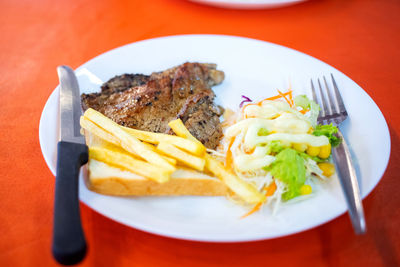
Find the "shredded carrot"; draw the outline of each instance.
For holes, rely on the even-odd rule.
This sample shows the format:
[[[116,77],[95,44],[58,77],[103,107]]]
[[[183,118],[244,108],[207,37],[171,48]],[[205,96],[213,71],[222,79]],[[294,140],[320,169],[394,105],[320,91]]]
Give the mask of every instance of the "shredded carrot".
[[[282,98],[284,98],[292,108],[294,105],[294,103],[291,89],[288,89],[290,90],[284,93],[283,93],[278,90],[277,90],[279,94],[278,95],[267,98],[264,99],[256,103],[249,103],[243,106],[243,110],[247,107],[251,105],[262,106],[263,102],[267,100],[274,100]],[[243,115],[244,119],[250,118],[246,115]],[[286,97],[289,96],[289,98]]]
[[[230,169],[232,169],[233,161],[232,155],[231,148],[235,140],[235,137],[232,137],[230,141],[228,147],[226,157],[225,165]]]
[[[272,196],[275,192],[277,188],[275,181],[273,181],[267,188],[266,193],[266,197]],[[262,202],[259,202],[254,206],[252,210],[251,210],[247,213],[240,218],[242,219],[249,216],[250,215],[256,212],[261,208]]]
[[[244,109],[248,106],[253,105],[262,106],[262,103],[267,100],[275,100],[280,98],[284,98],[292,107],[293,105],[293,97],[291,88],[289,88],[289,89],[287,92],[283,93],[278,90],[277,90],[279,94],[268,98],[266,98],[256,103],[249,103],[243,106],[243,110]],[[289,96],[289,99],[286,97]]]
[[[292,107],[292,102],[286,97],[289,96],[290,98],[290,91],[285,94],[284,94],[279,90],[277,90],[279,94],[279,96],[280,94],[282,98],[283,97],[288,104]]]
[[[243,106],[243,108],[247,108],[245,107],[252,105],[256,105],[261,106],[263,102],[263,101],[268,100],[274,100],[284,97],[292,95],[292,90],[290,90],[287,92],[283,93],[278,90],[279,94],[268,98],[266,98],[256,103],[249,103]]]
[[[304,109],[299,111],[303,114],[304,114],[308,112],[310,110],[308,109]]]
[[[291,107],[294,107],[294,103],[292,91],[290,88],[288,92],[289,92],[289,99],[291,103],[290,104]]]
[[[281,98],[285,98],[288,103],[290,104],[290,103],[286,97],[287,96],[291,96],[292,94],[292,90],[291,90],[287,92],[283,93],[278,90],[279,94],[278,95],[267,98],[264,99],[256,103],[250,103],[244,106],[244,108],[245,108],[250,105],[255,105],[262,106],[263,102],[267,100],[276,100]]]
[[[278,95],[267,98],[262,101],[267,100],[275,100],[281,98],[290,94],[290,91],[289,91],[285,93],[281,93],[281,91]],[[279,90],[278,91],[279,93]]]
[[[265,99],[262,101],[267,100],[275,100],[283,97],[280,95],[275,95],[277,96],[273,96]]]
[[[253,105],[260,106],[260,103],[262,102],[257,102],[259,103],[250,103],[243,106],[243,110],[244,109],[249,106]]]
[[[251,210],[247,213],[241,217],[241,219],[245,218],[259,210],[262,204],[262,202],[260,202],[256,204],[252,210]]]
[[[243,106],[243,110],[249,106],[252,105],[260,106],[260,102],[256,103],[250,103]],[[247,115],[243,114],[243,118],[245,119],[249,118]]]
[[[275,192],[277,188],[275,181],[273,181],[267,188],[266,194],[267,198],[268,196],[272,196]]]

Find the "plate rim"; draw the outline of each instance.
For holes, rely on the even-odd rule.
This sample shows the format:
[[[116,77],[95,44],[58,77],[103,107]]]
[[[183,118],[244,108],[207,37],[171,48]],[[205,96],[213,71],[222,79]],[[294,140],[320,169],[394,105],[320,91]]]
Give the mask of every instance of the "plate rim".
[[[319,59],[292,48],[281,45],[258,39],[246,37],[230,35],[212,34],[184,34],[180,35],[173,35],[163,36],[137,41],[114,48],[104,52],[88,60],[76,68],[75,72],[88,63],[116,50],[135,44],[155,41],[160,39],[177,38],[223,38],[244,39],[274,46],[283,49],[287,49],[300,54],[334,69],[342,75],[349,79],[361,89],[373,104],[377,107],[378,115],[381,116],[385,125],[385,133],[387,136],[388,153],[385,159],[384,158],[385,165],[380,174],[378,179],[373,182],[371,188],[362,194],[362,199],[366,198],[376,187],[382,178],[387,169],[391,153],[391,144],[390,131],[386,120],[381,110],[375,102],[364,89],[346,75],[339,70]],[[341,216],[347,212],[346,210],[309,226],[289,231],[284,234],[275,235],[266,237],[261,235],[257,237],[248,238],[222,239],[196,238],[185,235],[181,235],[176,233],[172,234],[163,232],[130,222],[125,221],[125,220],[103,212],[95,206],[91,205],[80,197],[80,200],[93,210],[114,221],[133,228],[149,233],[161,236],[184,240],[204,242],[222,243],[245,242],[250,242],[277,238],[295,234],[307,231],[325,224]],[[47,165],[53,174],[55,176],[55,167],[47,154],[45,155],[43,147],[43,137],[41,132],[43,125],[45,112],[47,108],[49,108],[50,99],[55,97],[59,88],[58,84],[48,98],[42,112],[39,123],[39,140],[41,151]]]

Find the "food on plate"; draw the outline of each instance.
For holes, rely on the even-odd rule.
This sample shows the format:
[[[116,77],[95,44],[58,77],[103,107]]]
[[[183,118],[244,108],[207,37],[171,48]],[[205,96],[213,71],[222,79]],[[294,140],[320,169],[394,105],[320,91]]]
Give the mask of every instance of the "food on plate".
[[[116,143],[122,148],[128,152],[145,160],[159,167],[171,172],[175,170],[175,167],[172,165],[159,154],[150,149],[136,138],[125,131],[116,123],[106,117],[102,114],[92,109],[88,109],[84,114],[82,121],[87,120],[97,125],[101,125],[102,130],[106,131],[113,136],[113,143],[116,138]]]
[[[334,173],[334,166],[329,161],[332,147],[336,146],[341,142],[335,135],[337,128],[332,125],[317,125],[317,119],[319,112],[319,107],[314,101],[310,100],[304,95],[293,97],[291,89],[285,93],[280,92],[277,96],[267,98],[255,104],[246,96],[239,113],[229,112],[224,123],[224,136],[219,150],[220,154],[224,155],[226,167],[241,179],[253,185],[266,196],[266,202],[260,202],[256,204],[250,214],[260,208],[262,204],[275,203],[275,208],[283,201],[287,201],[297,197],[311,194],[318,180],[323,180],[330,176]]]
[[[292,90],[255,102],[244,95],[238,113],[226,108],[222,124],[219,118],[223,109],[213,104],[214,96],[211,86],[221,83],[225,75],[212,64],[186,63],[176,67],[149,75],[127,74],[115,77],[103,85],[101,93],[83,94],[82,101],[85,111],[80,121],[89,149],[89,158],[87,184],[89,189],[104,194],[126,196],[167,195],[198,195],[227,196],[232,200],[253,207],[244,217],[269,204],[276,210],[280,203],[311,194],[315,191],[319,182],[334,174],[334,165],[329,162],[332,148],[341,143],[336,134],[337,128],[332,125],[317,125],[319,106],[304,95],[293,96]]]
[[[222,134],[220,122],[220,116],[223,112],[222,108],[214,104],[215,95],[210,87],[220,84],[224,79],[224,73],[216,69],[216,64],[188,63],[190,62],[159,72],[155,72],[148,76],[139,74],[126,74],[115,77],[103,85],[100,93],[82,94],[81,98],[83,110],[90,108],[98,111],[122,126],[150,132],[165,133],[172,133],[167,123],[179,117],[191,133],[207,147],[213,149],[218,145]]]
[[[229,189],[243,199],[246,203],[257,203],[262,201],[265,199],[264,196],[259,193],[254,186],[240,179],[224,166],[221,162],[214,158],[210,155],[206,154],[205,156],[206,164],[206,169],[211,173],[217,177],[226,184]],[[175,133],[179,136],[186,138],[195,142],[199,142],[195,137],[191,135],[180,120],[176,120],[169,123],[170,126]]]
[[[180,195],[184,194],[201,195],[217,195],[222,192],[226,195],[228,188],[248,203],[257,203],[264,198],[253,186],[239,179],[225,168],[222,163],[213,158],[203,150],[203,155],[199,156],[180,149],[167,139],[158,143],[157,147],[148,148],[153,144],[140,141],[126,131],[126,127],[119,125],[93,109],[89,108],[81,118],[81,127],[85,130],[86,142],[89,147],[89,172],[87,184],[91,190],[107,194],[118,195],[144,195],[143,186],[152,195]],[[179,129],[177,133],[184,133],[186,142],[204,146],[188,132],[181,120],[171,121],[172,130]],[[200,191],[196,192],[184,188],[189,181],[195,182]],[[142,183],[144,178],[154,181],[158,183]],[[116,184],[125,187],[125,191],[119,189],[115,191]],[[167,156],[176,160],[175,165],[165,158]],[[164,162],[168,162],[173,169],[167,169]],[[128,148],[127,140],[137,140],[131,143]],[[208,173],[197,172],[206,169]],[[174,187],[176,191],[171,190],[170,186]],[[140,186],[135,188],[139,181]],[[191,190],[196,188],[190,185]],[[183,137],[174,136],[178,139]],[[164,182],[167,185],[161,186]],[[154,134],[162,136],[164,134]]]
[[[169,156],[177,160],[177,161],[187,165],[194,169],[201,171],[205,170],[204,169],[205,164],[205,160],[203,157],[199,157],[186,152],[176,147],[172,144],[170,144],[166,142],[160,142],[157,146],[157,151],[159,151],[164,154]]]
[[[177,136],[167,134],[150,132],[138,130],[126,127],[122,127],[126,132],[130,134],[143,141],[153,144],[158,144],[161,142],[166,142],[171,143],[177,147],[185,150],[199,156],[203,155],[206,149],[201,142],[193,142],[184,138]]]
[[[174,172],[169,174],[168,181],[159,183],[156,176],[161,175],[158,168],[153,166],[140,175],[136,165],[124,165],[117,157],[96,158],[92,151],[105,149],[112,152],[122,154],[131,161],[139,161],[139,160],[119,147],[104,140],[89,131],[85,130],[85,137],[87,145],[90,147],[89,153],[90,157],[87,168],[88,172],[86,179],[86,185],[91,190],[101,194],[120,196],[179,196],[188,195],[211,196],[223,196],[227,195],[228,189],[225,184],[218,179],[212,176],[180,165]],[[149,164],[143,161],[140,165],[144,164]]]

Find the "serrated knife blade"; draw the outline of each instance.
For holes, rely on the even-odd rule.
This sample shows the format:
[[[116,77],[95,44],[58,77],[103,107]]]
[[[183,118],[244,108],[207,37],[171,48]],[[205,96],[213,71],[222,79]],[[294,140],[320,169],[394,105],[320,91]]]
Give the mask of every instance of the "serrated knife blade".
[[[64,141],[68,141],[78,143],[84,143],[84,137],[80,133],[79,119],[82,114],[80,98],[80,94],[78,82],[73,70],[67,66],[59,66],[57,70],[60,82],[60,100],[59,110],[60,128],[60,140]]]

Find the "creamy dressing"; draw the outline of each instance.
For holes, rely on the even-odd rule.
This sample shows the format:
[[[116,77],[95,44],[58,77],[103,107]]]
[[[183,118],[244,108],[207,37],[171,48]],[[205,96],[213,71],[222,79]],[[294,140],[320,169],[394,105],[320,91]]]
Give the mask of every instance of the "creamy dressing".
[[[293,144],[303,144],[308,146],[319,147],[329,144],[329,139],[325,136],[315,136],[309,133],[314,131],[308,118],[285,102],[264,100],[261,104],[252,104],[245,106],[242,111],[242,119],[224,130],[225,140],[230,140],[235,139],[231,148],[235,168],[239,171],[244,172],[250,172],[259,170],[266,166],[268,166],[274,161],[275,157],[271,155],[267,155],[268,151],[266,145],[273,141],[280,141],[282,145],[289,147]]]
[[[282,141],[287,144],[297,143],[302,144],[306,144],[310,146],[318,147],[330,144],[329,143],[329,139],[325,136],[315,136],[308,134],[298,134],[276,133],[265,136],[259,136],[253,132],[248,131],[246,135],[244,144],[245,150],[250,150],[256,146],[262,144],[266,144],[272,141]]]
[[[329,144],[329,139],[325,136],[315,136],[309,133],[312,129],[309,122],[301,119],[289,113],[284,113],[277,118],[272,120],[256,118],[251,118],[243,120],[233,125],[226,129],[225,135],[228,139],[238,135],[241,132],[245,133],[244,144],[246,150],[251,149],[258,145],[267,143],[273,141],[278,140],[291,143],[303,143],[308,145],[317,147],[327,145]],[[264,136],[260,136],[258,132],[262,129],[272,134]]]
[[[255,170],[263,168],[263,167],[268,166],[275,160],[275,157],[268,155],[267,154],[267,148],[265,147],[257,146],[252,154],[240,154],[234,157],[234,163],[236,168],[243,172]]]
[[[302,107],[292,106],[294,102],[290,91],[282,95],[288,97],[285,101],[281,98],[277,100],[264,100],[260,102],[246,105],[241,111],[225,120],[223,124],[224,137],[221,149],[226,156],[226,166],[231,170],[242,180],[254,186],[262,193],[269,194],[267,204],[273,206],[273,214],[277,210],[283,198],[283,194],[287,192],[289,197],[295,197],[305,194],[310,194],[314,188],[309,184],[312,177],[324,178],[323,173],[316,161],[311,158],[316,152],[318,157],[322,156],[321,151],[327,151],[326,148],[330,148],[329,138],[325,136],[316,136],[312,134],[316,125],[319,108],[315,103],[306,104]],[[298,175],[296,182],[292,180],[293,174]],[[301,162],[305,163],[303,167],[297,166]],[[326,146],[324,150],[318,147]],[[286,173],[283,168],[289,169]],[[274,162],[278,158],[280,162]],[[296,165],[291,166],[291,162]],[[272,177],[273,172],[276,177]],[[300,153],[294,152],[295,149]]]

